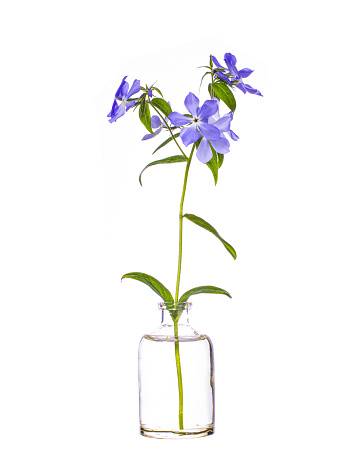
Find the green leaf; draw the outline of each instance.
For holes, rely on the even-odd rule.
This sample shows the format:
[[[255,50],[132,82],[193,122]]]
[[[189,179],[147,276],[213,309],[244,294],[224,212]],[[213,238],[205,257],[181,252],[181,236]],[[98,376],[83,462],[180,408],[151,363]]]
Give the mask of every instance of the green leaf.
[[[180,297],[179,302],[186,302],[189,298],[191,295],[203,293],[216,294],[222,294],[227,296],[230,298],[232,298],[230,294],[226,291],[220,288],[212,286],[200,286],[192,289],[186,292]]]
[[[188,161],[187,160],[184,156],[180,155],[175,155],[177,156],[172,156],[164,159],[155,161],[148,164],[142,171],[139,176],[139,180],[141,187],[142,185],[142,183],[141,178],[142,174],[148,167],[159,164],[163,164],[176,163]]]
[[[215,235],[223,244],[227,250],[232,256],[235,260],[237,256],[236,252],[232,246],[221,237],[214,227],[201,218],[196,216],[192,214],[184,214],[183,216],[199,226],[205,229]]]
[[[218,159],[218,167],[219,169],[222,165],[224,160],[224,155],[219,153],[217,153]]]
[[[140,111],[138,112],[143,115],[145,114],[146,102],[146,93],[142,95],[139,100]]]
[[[172,140],[173,140],[173,137],[170,137],[167,139],[160,145],[154,150],[153,154],[160,149],[166,145]],[[176,134],[173,134],[175,139],[176,138],[180,135],[180,134],[180,132]]]
[[[170,106],[164,99],[160,98],[153,98],[151,101],[151,103],[161,111],[164,115],[169,116],[172,112],[172,110]]]
[[[214,178],[215,184],[216,185],[217,184],[218,176],[218,168],[219,170],[218,158],[217,154],[213,148],[214,147],[210,147],[212,148],[213,156],[206,164],[210,169],[212,172]]]
[[[148,103],[144,100],[140,102],[139,115],[140,120],[146,128],[150,133],[155,135],[152,129],[151,124],[151,119],[149,107]]]
[[[220,83],[214,83],[212,86],[213,91],[215,96],[219,99],[223,101],[232,112],[234,112],[236,108],[236,102],[234,96],[232,92],[226,84],[224,83],[218,82]]]
[[[139,281],[147,285],[155,292],[166,302],[175,302],[170,292],[163,284],[153,277],[144,273],[134,272],[132,273],[128,273],[123,275],[121,281],[125,278],[131,278]]]
[[[153,89],[155,89],[163,98],[163,95],[160,90],[161,89],[156,88],[158,87],[153,87]]]

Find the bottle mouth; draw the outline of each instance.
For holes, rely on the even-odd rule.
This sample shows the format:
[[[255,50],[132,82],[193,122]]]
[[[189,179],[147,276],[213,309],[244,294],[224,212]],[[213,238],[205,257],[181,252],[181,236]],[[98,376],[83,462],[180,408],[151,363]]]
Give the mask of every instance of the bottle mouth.
[[[171,310],[178,311],[182,311],[186,310],[188,314],[192,307],[192,302],[181,302],[177,303],[171,302],[162,302],[158,304],[159,311],[160,310],[166,310],[173,311]]]

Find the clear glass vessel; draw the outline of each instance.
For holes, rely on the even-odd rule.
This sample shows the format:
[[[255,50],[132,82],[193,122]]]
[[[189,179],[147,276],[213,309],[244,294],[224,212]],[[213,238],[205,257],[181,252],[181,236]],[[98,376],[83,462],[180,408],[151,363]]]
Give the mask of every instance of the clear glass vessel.
[[[214,433],[214,370],[212,342],[207,335],[198,333],[189,323],[191,304],[187,303],[175,305],[163,303],[158,305],[162,315],[162,325],[153,332],[142,337],[139,347],[139,393],[140,431],[143,436],[158,438],[191,438],[207,436]]]

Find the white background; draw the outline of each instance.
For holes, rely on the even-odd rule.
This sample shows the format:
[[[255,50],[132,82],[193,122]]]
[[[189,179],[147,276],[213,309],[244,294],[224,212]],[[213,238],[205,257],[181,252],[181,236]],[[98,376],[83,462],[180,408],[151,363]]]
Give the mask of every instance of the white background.
[[[0,188],[1,224],[0,433],[0,471],[2,475],[183,473],[304,474],[359,474],[363,473],[362,298],[362,91],[361,22],[356,2],[303,1],[205,2],[40,1],[10,3],[1,8],[1,163]],[[147,169],[142,189],[137,178],[160,139],[141,143],[145,130],[131,112],[113,125],[106,120],[115,92],[125,74],[149,84],[156,80],[175,110],[183,111],[183,99],[189,91],[198,93],[201,70],[211,52],[221,61],[226,51],[236,54],[239,66],[256,70],[247,82],[263,92],[263,98],[236,92],[238,106],[233,125],[241,141],[233,143],[215,188],[210,170],[195,160],[192,165],[184,210],[209,220],[239,253],[235,262],[214,237],[186,222],[182,291],[202,283],[224,287],[234,296],[195,296],[192,322],[198,330],[208,333],[214,342],[216,365],[216,435],[200,440],[164,441],[142,438],[138,433],[137,345],[141,335],[159,324],[158,297],[139,282],[119,280],[126,271],[150,272],[174,292],[177,258],[177,219],[184,164]]]

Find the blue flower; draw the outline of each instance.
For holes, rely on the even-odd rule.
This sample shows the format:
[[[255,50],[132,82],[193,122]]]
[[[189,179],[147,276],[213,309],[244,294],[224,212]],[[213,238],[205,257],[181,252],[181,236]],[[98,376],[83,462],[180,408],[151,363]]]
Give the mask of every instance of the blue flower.
[[[229,52],[224,55],[224,60],[226,64],[227,68],[223,67],[213,55],[212,60],[215,65],[223,71],[216,71],[216,76],[226,82],[231,86],[235,86],[240,89],[244,93],[249,92],[250,94],[254,94],[262,96],[260,91],[243,82],[243,79],[248,77],[254,71],[248,68],[244,68],[238,71],[236,65],[237,60],[235,56]]]
[[[201,137],[203,139],[200,144],[197,151],[197,157],[202,163],[206,163],[212,158],[213,154],[208,141],[217,141],[221,138],[221,134],[218,128],[208,123],[208,119],[218,111],[218,101],[212,100],[206,100],[200,108],[199,105],[199,100],[194,94],[190,92],[185,99],[184,103],[186,108],[192,117],[187,117],[177,112],[172,112],[169,116],[170,121],[174,126],[183,127],[180,133],[180,136],[184,145],[187,146],[198,141]]]
[[[167,128],[163,122],[161,120],[159,116],[155,115],[154,114],[151,118],[151,126],[154,132],[154,134],[146,134],[142,139],[142,140],[146,140],[150,139],[154,137],[158,134],[164,129],[162,128]],[[168,119],[166,116],[165,120],[167,121]]]
[[[209,141],[215,151],[222,154],[225,154],[229,152],[229,147],[230,145],[228,140],[225,136],[226,133],[231,139],[235,141],[239,139],[239,138],[230,128],[231,121],[233,120],[233,113],[229,112],[222,117],[221,118],[219,114],[219,111],[213,116],[208,119],[208,123],[218,128],[221,134],[220,139],[215,141]],[[218,99],[213,98],[217,103],[219,103]],[[203,141],[206,139],[202,139],[202,143]],[[206,146],[206,144],[203,145]]]
[[[119,118],[125,114],[130,108],[134,106],[135,100],[131,99],[130,100],[131,96],[137,93],[141,90],[140,80],[135,80],[129,90],[129,85],[125,78],[128,76],[125,76],[122,81],[120,86],[116,92],[114,101],[110,113],[106,116],[111,118],[109,120],[110,123],[115,122]]]

